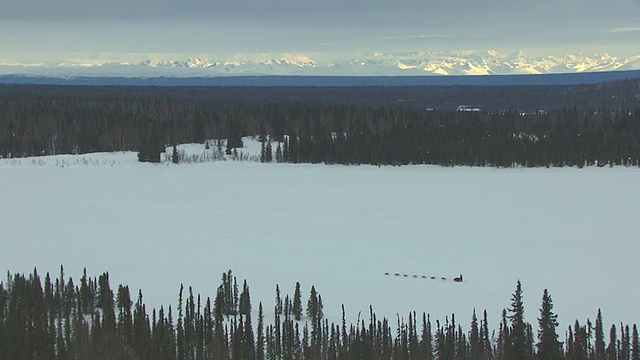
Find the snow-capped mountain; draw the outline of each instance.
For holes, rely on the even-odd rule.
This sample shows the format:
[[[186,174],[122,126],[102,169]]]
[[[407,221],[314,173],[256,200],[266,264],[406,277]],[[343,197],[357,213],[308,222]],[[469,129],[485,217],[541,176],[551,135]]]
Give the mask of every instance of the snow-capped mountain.
[[[379,53],[361,54],[330,60],[316,60],[307,55],[297,54],[284,54],[280,55],[266,54],[238,54],[220,59],[190,58],[183,60],[152,60],[146,59],[135,62],[76,63],[68,62],[57,64],[0,64],[0,74],[107,76],[209,76],[236,75],[327,75],[331,76],[404,75],[490,75],[573,73],[640,69],[640,55],[628,57],[617,57],[606,53],[589,55],[585,54],[572,54],[560,56],[532,57],[520,51],[507,55],[494,51],[483,51],[437,52]]]
[[[251,57],[243,54],[236,54],[228,58],[220,61],[210,61],[199,58],[189,58],[184,61],[157,61],[145,60],[139,63],[138,66],[152,68],[158,70],[174,68],[207,70],[212,75],[227,74],[275,75],[273,74],[284,75],[292,73],[296,74],[303,69],[314,69],[318,64],[315,60],[303,55],[293,55],[287,54],[277,57],[266,54],[255,55]]]

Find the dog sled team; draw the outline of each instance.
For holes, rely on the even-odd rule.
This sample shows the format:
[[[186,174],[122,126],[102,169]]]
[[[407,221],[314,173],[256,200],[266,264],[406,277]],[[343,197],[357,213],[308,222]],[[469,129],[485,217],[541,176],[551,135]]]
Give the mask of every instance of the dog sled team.
[[[463,276],[462,274],[458,274],[460,275],[454,278],[453,279],[454,282],[462,282],[463,280]],[[394,276],[401,276],[401,274],[399,273],[395,273]],[[447,278],[445,277],[440,277],[441,280],[447,280]],[[404,274],[403,277],[409,277],[409,275],[408,274]],[[414,275],[411,277],[415,278],[418,278],[418,275]],[[424,275],[421,277],[425,279],[427,278],[429,278],[428,277]],[[434,276],[429,277],[432,279],[436,279],[436,277]],[[390,275],[389,271],[384,274],[386,275]]]

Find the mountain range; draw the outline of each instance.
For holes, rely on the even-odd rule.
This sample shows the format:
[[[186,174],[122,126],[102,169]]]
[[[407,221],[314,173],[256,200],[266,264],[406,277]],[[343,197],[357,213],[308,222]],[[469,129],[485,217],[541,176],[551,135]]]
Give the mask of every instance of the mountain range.
[[[485,51],[435,52],[376,53],[360,54],[329,60],[317,60],[306,55],[286,54],[254,54],[250,55],[238,54],[219,60],[192,57],[181,60],[149,59],[132,62],[104,61],[70,62],[54,64],[45,63],[27,64],[0,64],[0,75],[52,76],[174,76],[178,77],[209,76],[258,76],[265,75],[348,76],[379,76],[462,75],[507,75],[572,73],[640,70],[640,55],[625,57],[618,57],[607,54],[572,54],[561,56],[533,57],[521,51],[506,55],[490,50]]]

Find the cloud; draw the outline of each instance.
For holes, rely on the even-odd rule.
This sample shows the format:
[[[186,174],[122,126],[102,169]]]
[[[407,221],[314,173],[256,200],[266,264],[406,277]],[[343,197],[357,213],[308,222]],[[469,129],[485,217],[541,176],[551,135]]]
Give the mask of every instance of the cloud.
[[[121,52],[151,51],[164,52],[261,52],[312,51],[323,52],[422,49],[498,48],[511,49],[558,46],[582,47],[597,41],[603,44],[602,38],[616,37],[617,44],[627,43],[626,47],[637,49],[637,40],[632,39],[640,28],[621,26],[639,24],[638,0],[542,0],[531,2],[491,0],[480,5],[473,0],[257,0],[0,0],[0,43],[5,45],[5,53],[36,50],[48,56],[60,51]]]
[[[607,33],[623,33],[636,32],[640,32],[640,27],[621,27],[617,28],[614,28],[607,31]]]
[[[238,18],[256,19],[261,18],[292,19],[300,15],[310,20],[319,17],[335,17],[346,19],[373,13],[379,14],[398,9],[410,9],[420,5],[421,0],[402,0],[403,4],[398,7],[390,7],[386,0],[330,0],[322,1],[300,0],[184,0],[180,1],[170,0],[73,0],[0,0],[0,20],[63,20],[144,19],[203,18],[207,19]]]
[[[386,36],[379,38],[382,40],[389,40],[410,39],[435,39],[452,38],[452,36],[448,35],[433,34],[431,35],[408,35],[390,36]]]
[[[31,0],[0,0],[0,20],[48,20],[52,21],[79,20],[100,20],[153,19],[192,18],[213,18],[236,14],[245,14],[250,17],[256,12],[256,8],[264,11],[266,7],[256,4],[250,0],[238,0],[234,1],[220,0],[209,1],[205,0],[186,0],[182,1],[164,0],[59,0],[53,1]],[[279,7],[278,2],[273,8]]]

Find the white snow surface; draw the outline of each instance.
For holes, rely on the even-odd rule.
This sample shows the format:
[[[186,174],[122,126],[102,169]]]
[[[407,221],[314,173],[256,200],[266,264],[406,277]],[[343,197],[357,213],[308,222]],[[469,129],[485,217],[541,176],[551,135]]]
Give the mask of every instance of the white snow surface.
[[[214,54],[181,58],[167,54],[156,54],[152,59],[138,58],[115,60],[110,57],[102,61],[91,58],[70,60],[62,63],[0,63],[0,74],[66,77],[83,76],[173,76],[180,77],[203,76],[275,75],[352,76],[449,75],[494,75],[572,73],[639,69],[640,65],[640,55],[617,57],[605,53],[538,56],[530,56],[521,51],[506,55],[493,50],[469,50],[465,51],[431,51],[351,54],[331,59],[313,59],[315,55],[286,53],[282,54],[234,54],[226,59]]]
[[[267,311],[273,309],[276,284],[291,297],[296,280],[301,282],[305,302],[312,284],[321,293],[328,319],[339,322],[343,303],[350,322],[367,317],[370,304],[379,317],[386,316],[394,323],[397,314],[406,319],[409,311],[426,312],[441,320],[453,312],[467,330],[472,310],[488,310],[490,326],[496,330],[502,309],[508,307],[518,279],[522,280],[527,320],[536,327],[543,288],[549,288],[562,327],[594,318],[600,307],[606,323],[640,323],[638,277],[640,271],[637,210],[640,203],[640,170],[636,168],[594,168],[510,169],[422,166],[395,167],[274,164],[227,161],[193,164],[138,164],[135,153],[100,153],[21,159],[0,159],[0,246],[0,269],[14,273],[31,273],[35,266],[43,277],[46,271],[57,277],[61,263],[67,276],[79,279],[85,266],[90,277],[109,271],[112,288],[128,283],[133,292],[142,289],[148,308],[171,305],[175,310],[180,283],[205,297],[214,297],[222,272],[231,268],[239,280],[248,279],[254,311],[260,300]],[[179,147],[193,153],[204,152],[203,144]],[[250,153],[260,151],[255,142],[247,141]],[[462,272],[465,282],[455,283],[451,279]],[[422,275],[439,277],[435,280],[423,279]]]

